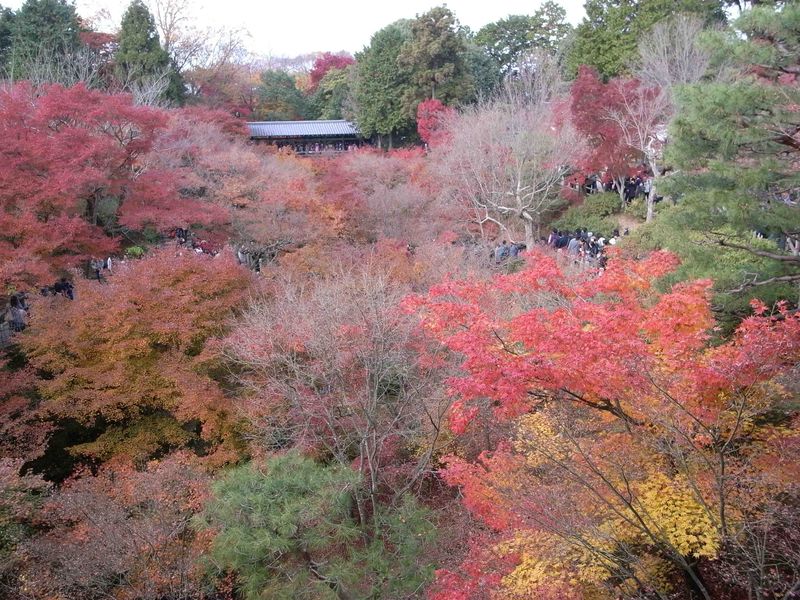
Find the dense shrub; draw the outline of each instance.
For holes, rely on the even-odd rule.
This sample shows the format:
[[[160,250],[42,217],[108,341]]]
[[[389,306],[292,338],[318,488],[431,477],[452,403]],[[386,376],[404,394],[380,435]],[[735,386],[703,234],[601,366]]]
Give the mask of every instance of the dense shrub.
[[[617,220],[612,216],[620,212],[620,203],[619,196],[615,193],[589,195],[580,205],[571,207],[551,225],[561,230],[574,230],[580,227],[585,227],[590,231],[608,236],[618,225]]]

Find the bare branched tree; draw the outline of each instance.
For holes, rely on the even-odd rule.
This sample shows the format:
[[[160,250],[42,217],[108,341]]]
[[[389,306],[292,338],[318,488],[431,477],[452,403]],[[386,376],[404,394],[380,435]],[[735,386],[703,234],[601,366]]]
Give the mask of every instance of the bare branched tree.
[[[701,42],[701,35],[705,28],[703,20],[695,16],[681,14],[655,25],[652,29],[640,42],[637,62],[632,69],[646,85],[667,91],[671,101],[676,86],[698,82],[707,75],[711,64],[711,53]]]
[[[196,96],[208,92],[210,88],[218,91],[225,90],[228,97],[243,106],[251,107],[254,103],[253,93],[257,86],[251,82],[257,80],[259,71],[246,50],[241,32],[232,30],[222,30],[209,38],[201,53],[196,54],[184,75],[187,82],[189,94]]]
[[[664,149],[667,142],[667,129],[676,112],[675,91],[678,86],[696,83],[705,78],[722,78],[727,70],[724,64],[716,65],[712,73],[710,52],[702,43],[702,34],[705,28],[703,21],[695,16],[680,14],[666,21],[656,24],[640,42],[638,56],[631,68],[632,72],[639,73],[640,86],[627,89],[621,88],[622,104],[609,111],[607,116],[618,124],[628,145],[643,156],[654,178],[647,201],[647,222],[653,219],[658,184],[665,171],[663,163]]]
[[[646,219],[649,223],[653,218],[658,184],[665,171],[662,161],[667,140],[667,130],[670,119],[671,101],[668,91],[657,87],[647,87],[631,82],[632,86],[620,81],[619,103],[605,110],[605,117],[616,124],[626,145],[640,153],[653,175],[653,180],[647,200],[647,212]]]
[[[376,512],[376,494],[388,492],[398,498],[429,472],[431,456],[439,442],[443,419],[450,402],[442,387],[443,369],[426,367],[412,348],[415,321],[398,308],[408,290],[367,265],[362,269],[341,273],[312,287],[287,281],[272,300],[255,302],[245,314],[226,351],[249,395],[244,404],[245,413],[258,433],[260,443],[267,447],[301,445],[322,453],[343,464],[356,466],[365,478],[366,496],[355,499],[363,518]],[[398,471],[395,455],[411,451],[416,460]]]
[[[33,51],[23,56],[16,55],[13,62],[20,72],[25,74],[25,79],[29,81],[35,86],[39,86],[47,84],[60,84],[66,86],[70,86],[82,83],[88,88],[99,88],[105,84],[103,73],[103,64],[95,52],[87,48],[82,48],[66,54],[41,45]],[[16,73],[10,72],[4,76],[13,82]]]
[[[567,87],[563,79],[560,58],[541,51],[533,51],[520,59],[520,68],[504,80],[499,93],[495,98],[512,106],[520,107],[527,106],[545,106],[557,99],[565,92]]]
[[[113,92],[127,93],[132,94],[135,104],[145,106],[166,107],[171,103],[165,99],[165,93],[169,86],[172,73],[171,67],[167,66],[160,71],[152,74],[141,76],[136,68],[129,69],[125,72],[124,79],[117,79],[113,87]]]
[[[248,55],[244,41],[247,34],[245,30],[220,27],[198,27],[192,15],[194,6],[190,0],[150,0],[150,5],[162,45],[169,55],[173,67],[184,76],[190,96],[204,95],[207,103],[220,104],[220,95],[229,102],[250,108],[254,103],[248,88],[256,88],[245,83],[252,79],[257,79],[257,75],[250,76],[252,58]]]
[[[237,58],[242,58],[244,53],[244,30],[208,27],[200,28],[196,25],[191,15],[195,7],[191,0],[151,0],[150,4],[162,45],[169,55],[175,68],[180,72],[191,69],[209,69],[222,64],[230,64]]]
[[[563,179],[581,148],[580,139],[570,123],[561,119],[556,108],[563,85],[556,60],[541,54],[536,60],[526,61],[530,67],[506,82],[498,96],[452,117],[448,125],[449,143],[436,149],[434,155],[447,192],[469,206],[474,220],[485,234],[484,226],[492,222],[512,240],[520,239],[518,232],[522,229],[525,242],[530,246],[539,238],[544,215],[558,204]]]
[[[162,46],[172,57],[176,47],[180,45],[183,32],[191,26],[190,11],[192,3],[188,0],[153,0],[149,3],[159,35]]]

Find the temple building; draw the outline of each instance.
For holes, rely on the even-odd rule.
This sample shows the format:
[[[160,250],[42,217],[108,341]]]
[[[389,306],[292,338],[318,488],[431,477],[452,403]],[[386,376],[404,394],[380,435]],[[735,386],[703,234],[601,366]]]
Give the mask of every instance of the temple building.
[[[247,122],[251,140],[256,143],[265,143],[281,147],[290,147],[297,153],[303,155],[310,155],[323,153],[342,152],[362,146],[366,143],[354,124],[345,120],[313,120],[309,121],[273,121]]]

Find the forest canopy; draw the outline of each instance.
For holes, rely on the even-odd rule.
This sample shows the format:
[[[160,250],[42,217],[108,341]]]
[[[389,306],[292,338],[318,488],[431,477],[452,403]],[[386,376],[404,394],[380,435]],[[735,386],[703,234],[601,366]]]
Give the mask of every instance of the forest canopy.
[[[249,54],[240,31],[201,29],[184,0],[133,1],[115,31],[101,31],[66,0],[27,0],[17,11],[0,7],[0,596],[14,600],[359,599],[792,600],[800,597],[800,179],[800,6],[795,2],[585,0],[585,19],[574,28],[553,0],[471,31],[447,5],[385,25],[354,55],[331,49],[303,57],[267,60]],[[248,120],[348,119],[361,131],[361,147],[324,146],[310,153],[249,140]]]

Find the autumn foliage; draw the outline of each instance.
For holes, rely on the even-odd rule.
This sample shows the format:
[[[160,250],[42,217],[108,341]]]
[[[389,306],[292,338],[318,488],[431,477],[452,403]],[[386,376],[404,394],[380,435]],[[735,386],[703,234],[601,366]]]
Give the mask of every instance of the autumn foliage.
[[[652,284],[676,265],[673,255],[658,252],[642,262],[617,257],[599,278],[569,277],[551,256],[536,254],[523,271],[485,281],[452,281],[433,287],[428,295],[410,300],[409,309],[421,312],[424,330],[458,356],[462,374],[450,381],[455,397],[449,427],[475,449],[485,434],[492,442],[481,450],[446,458],[442,477],[463,489],[465,505],[494,532],[492,545],[499,561],[475,567],[475,549],[459,571],[441,571],[435,598],[481,597],[475,590],[487,584],[506,597],[566,597],[623,593],[642,588],[668,593],[683,586],[710,598],[717,561],[724,562],[732,539],[783,512],[788,498],[797,498],[796,473],[785,468],[797,460],[798,440],[780,376],[789,372],[800,356],[800,318],[781,307],[774,315],[760,305],[729,342],[709,348],[713,326],[707,281],[687,282],[659,294]],[[762,534],[782,536],[771,529]]]
[[[209,111],[191,111],[168,116],[164,111],[134,105],[130,96],[102,94],[79,85],[69,89],[57,86],[36,90],[22,83],[0,93],[0,104],[3,147],[0,225],[0,276],[6,284],[42,284],[95,256],[106,256],[119,248],[119,240],[110,234],[118,224],[137,231],[149,226],[165,232],[177,226],[221,227],[231,222],[230,211],[237,198],[249,193],[229,174],[219,182],[225,187],[241,186],[216,198],[193,192],[193,182],[186,171],[169,162],[169,157],[194,163],[191,153],[205,152],[204,156],[237,147],[230,137],[241,133],[240,125],[227,116]],[[192,135],[199,145],[189,146],[186,125],[191,117],[203,137]],[[245,154],[241,160],[229,155],[228,162],[248,163],[256,159]],[[202,142],[213,144],[211,149],[202,147]]]
[[[199,597],[203,592],[203,573],[197,558],[205,552],[209,542],[208,536],[195,535],[191,528],[191,518],[202,506],[208,494],[209,477],[193,458],[184,453],[177,453],[162,461],[152,461],[139,471],[124,467],[104,468],[94,477],[82,472],[64,484],[59,494],[46,501],[37,517],[49,532],[26,544],[23,552],[31,558],[20,566],[20,575],[27,583],[26,591],[31,597],[86,598],[111,594],[120,599],[155,599],[167,597]]]
[[[358,57],[329,53],[302,56],[291,75],[261,63],[236,63],[242,49],[234,35],[213,51],[179,32],[176,48],[187,51],[189,107],[148,106],[141,85],[128,94],[102,93],[93,83],[10,82],[0,89],[0,492],[0,596],[23,600],[262,600],[266,598],[495,600],[793,600],[800,588],[800,417],[797,404],[800,327],[794,292],[765,295],[757,276],[747,271],[753,297],[790,299],[744,302],[732,325],[719,317],[720,272],[744,269],[729,257],[741,251],[794,269],[797,237],[788,227],[797,205],[796,184],[771,169],[793,141],[768,108],[771,93],[748,91],[757,128],[722,94],[682,126],[700,132],[717,110],[738,127],[690,139],[707,168],[667,165],[667,122],[691,86],[669,89],[641,74],[605,80],[586,66],[565,83],[562,63],[540,47],[500,82],[445,8],[384,29]],[[273,103],[349,117],[351,101],[375,105],[373,131],[391,147],[300,154],[252,141],[241,117]],[[597,178],[623,192],[626,176],[650,173],[648,223],[606,194],[577,211],[563,203],[564,184]],[[80,36],[101,77],[113,78],[116,38],[85,29]],[[749,151],[767,157],[721,165],[736,132],[779,132],[778,140],[748,139]],[[723,239],[706,270],[669,251],[701,248],[709,233]],[[658,194],[711,183],[716,191],[696,198],[688,188],[654,209]],[[0,62],[17,57],[1,44],[13,13],[0,8]],[[190,3],[166,0],[157,7],[180,16]],[[552,227],[581,230],[556,236],[558,245],[541,241]],[[788,98],[796,79],[782,74],[780,92]],[[788,290],[797,276],[775,272],[775,281]],[[633,230],[606,242],[599,238],[617,226]],[[687,226],[696,233],[673,239],[664,233]],[[782,122],[797,114],[782,96]],[[700,235],[698,213],[716,224]],[[775,18],[800,14],[787,3]],[[727,180],[745,166],[757,173]],[[719,86],[711,74],[699,85]]]
[[[447,140],[447,136],[445,124],[448,117],[454,113],[453,109],[445,105],[438,99],[429,99],[420,103],[417,108],[417,128],[420,138],[427,144],[432,145],[445,142]]]
[[[578,71],[577,77],[570,89],[570,115],[575,126],[586,139],[589,145],[589,151],[584,155],[581,166],[585,173],[602,173],[603,183],[620,182],[633,173],[637,165],[641,163],[643,157],[626,143],[624,133],[619,122],[610,117],[610,113],[618,109],[625,101],[625,94],[636,93],[631,87],[638,87],[639,83],[634,80],[616,80],[611,83],[604,83],[594,69],[582,65]]]
[[[344,69],[349,66],[355,64],[355,60],[351,56],[344,54],[335,54],[328,52],[324,52],[314,60],[309,76],[310,91],[315,91],[319,85],[320,82],[327,73],[332,70],[339,70]]]
[[[123,199],[136,178],[139,157],[150,149],[157,130],[164,125],[164,116],[157,110],[133,106],[131,97],[122,95],[110,96],[78,86],[67,88],[55,85],[41,91],[22,83],[0,92],[0,136],[4,140],[0,153],[0,278],[6,282],[44,283],[57,269],[72,267],[93,255],[104,255],[116,249],[118,244],[97,227],[114,213],[114,204]]]
[[[234,307],[241,303],[250,278],[227,253],[214,258],[165,250],[146,259],[118,266],[105,283],[87,282],[78,286],[74,302],[58,296],[38,301],[29,331],[22,342],[31,365],[48,376],[37,384],[42,403],[37,410],[37,418],[57,421],[71,419],[88,428],[101,428],[94,439],[70,448],[71,453],[100,462],[119,457],[140,464],[160,452],[202,440],[212,452],[228,439],[232,417],[230,405],[203,367],[203,348],[208,339],[223,334]]]

